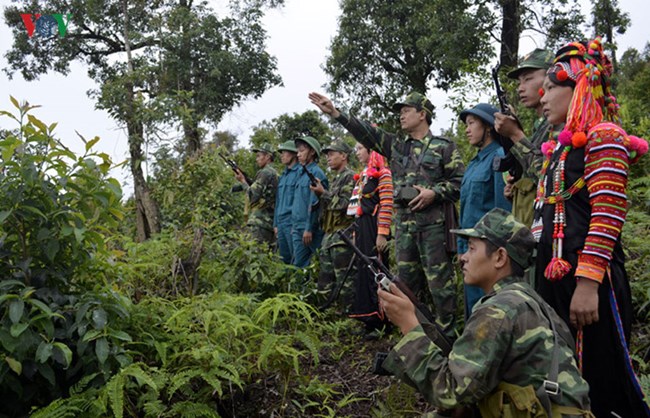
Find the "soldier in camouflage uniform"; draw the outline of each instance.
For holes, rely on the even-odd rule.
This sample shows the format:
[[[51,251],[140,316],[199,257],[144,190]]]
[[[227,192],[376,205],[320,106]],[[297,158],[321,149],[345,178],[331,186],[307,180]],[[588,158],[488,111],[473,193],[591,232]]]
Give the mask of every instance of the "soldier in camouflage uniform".
[[[460,185],[464,172],[463,162],[455,144],[446,138],[434,136],[429,129],[434,105],[420,93],[411,93],[401,102],[394,105],[393,109],[400,114],[401,127],[407,134],[404,138],[385,131],[345,113],[341,113],[327,97],[317,93],[309,93],[309,99],[323,112],[331,116],[347,129],[360,143],[386,157],[392,171],[394,190],[396,256],[399,275],[421,300],[431,300],[437,321],[449,336],[453,338],[456,308],[456,288],[453,278],[452,254],[448,251],[447,233],[448,229],[445,205],[451,205],[459,199]]]
[[[321,245],[320,260],[320,272],[318,282],[318,287],[320,291],[332,290],[335,284],[344,279],[344,275],[350,264],[354,252],[341,239],[336,232],[347,228],[354,222],[354,217],[346,215],[347,209],[355,183],[354,178],[354,173],[348,166],[349,158],[352,148],[342,140],[337,139],[322,150],[326,157],[329,168],[334,172],[334,177],[330,183],[330,187],[327,191],[320,182],[315,186],[309,187],[319,198],[322,206],[321,219],[321,226],[325,234]],[[346,279],[348,285],[342,289],[341,298],[344,307],[349,306],[353,297],[351,293],[354,271],[350,271]]]
[[[536,49],[523,58],[519,66],[507,74],[509,78],[518,80],[518,86],[517,90],[521,104],[535,111],[537,118],[534,123],[532,136],[528,139],[514,117],[500,113],[495,114],[495,129],[499,134],[512,140],[514,144],[510,151],[522,168],[523,172],[520,178],[508,177],[508,185],[505,192],[506,196],[512,200],[512,212],[516,219],[530,227],[533,221],[533,209],[536,192],[536,188],[543,160],[540,148],[542,143],[548,139],[552,127],[543,115],[539,92],[545,77],[546,71],[551,65],[554,55],[551,51],[543,49]]]
[[[482,287],[486,294],[475,307],[462,334],[446,356],[433,342],[417,319],[414,306],[395,284],[391,284],[390,293],[380,290],[378,295],[390,320],[400,328],[404,336],[383,362],[383,368],[419,390],[431,404],[441,409],[448,410],[477,403],[483,417],[546,417],[545,408],[550,408],[552,417],[591,417],[587,384],[577,368],[573,352],[574,342],[568,327],[549,305],[527,284],[521,280],[521,275],[530,262],[535,242],[530,230],[503,209],[497,208],[485,214],[473,228],[452,231],[469,239],[469,250],[461,257],[465,283]]]
[[[251,185],[247,184],[243,174],[239,171],[236,175],[237,180],[241,182],[247,194],[247,205],[248,211],[247,228],[254,239],[260,242],[272,245],[274,240],[273,222],[278,175],[276,171],[271,164],[274,157],[274,152],[270,144],[264,143],[260,147],[251,149],[256,153],[256,163],[260,169]]]

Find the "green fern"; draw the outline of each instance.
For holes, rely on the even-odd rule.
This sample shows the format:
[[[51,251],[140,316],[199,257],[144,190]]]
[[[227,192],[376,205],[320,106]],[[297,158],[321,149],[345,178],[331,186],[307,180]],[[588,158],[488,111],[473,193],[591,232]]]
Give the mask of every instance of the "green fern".
[[[200,418],[206,417],[209,418],[220,418],[220,417],[215,410],[206,404],[187,401],[183,401],[174,404],[170,411],[166,416],[173,417]]]

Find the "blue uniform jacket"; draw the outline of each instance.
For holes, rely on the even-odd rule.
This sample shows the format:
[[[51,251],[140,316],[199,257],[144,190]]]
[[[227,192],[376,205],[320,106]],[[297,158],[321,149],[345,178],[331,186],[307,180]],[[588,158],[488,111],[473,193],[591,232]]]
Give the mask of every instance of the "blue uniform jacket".
[[[293,206],[294,191],[298,178],[302,173],[298,170],[302,170],[300,164],[294,163],[293,167],[286,167],[279,179],[276,197],[274,217],[273,226],[276,227],[279,225],[289,224],[291,221]]]
[[[319,215],[321,210],[318,197],[309,188],[309,176],[303,172],[302,166],[297,163],[298,171],[293,196],[291,223],[294,231],[306,231],[317,232],[319,228],[318,224],[319,220]],[[329,183],[323,171],[314,161],[307,165],[307,170],[320,180],[324,188],[328,189]]]
[[[483,149],[472,159],[467,167],[461,183],[460,196],[460,228],[472,228],[484,214],[496,207],[511,211],[511,203],[504,197],[503,193],[505,184],[502,173],[492,170],[492,163],[495,156],[504,156],[503,148],[494,140]],[[458,255],[467,252],[467,240],[463,238],[458,238]]]

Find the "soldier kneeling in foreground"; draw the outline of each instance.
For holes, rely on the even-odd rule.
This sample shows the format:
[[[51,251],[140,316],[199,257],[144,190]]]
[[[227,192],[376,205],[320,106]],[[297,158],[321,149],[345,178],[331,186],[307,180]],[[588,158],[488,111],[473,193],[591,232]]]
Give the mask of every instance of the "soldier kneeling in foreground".
[[[577,368],[572,347],[575,347],[571,334],[565,323],[522,278],[524,270],[530,265],[530,258],[535,242],[529,229],[503,209],[493,209],[481,218],[473,229],[452,230],[455,234],[469,239],[468,251],[461,257],[465,283],[483,288],[486,294],[475,306],[463,333],[455,342],[449,355],[445,356],[424,332],[416,317],[414,305],[393,282],[390,286],[390,293],[379,289],[378,294],[388,318],[399,328],[404,336],[389,354],[382,367],[414,387],[435,407],[446,410],[477,404],[483,417],[591,417],[587,384]]]

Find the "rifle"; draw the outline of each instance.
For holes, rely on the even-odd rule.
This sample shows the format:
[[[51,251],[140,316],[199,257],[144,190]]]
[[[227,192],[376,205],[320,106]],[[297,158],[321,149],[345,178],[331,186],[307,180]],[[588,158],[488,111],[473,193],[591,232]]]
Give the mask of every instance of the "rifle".
[[[445,335],[443,330],[435,321],[435,317],[427,307],[418,301],[415,295],[401,279],[391,273],[389,269],[375,256],[370,257],[365,254],[341,231],[336,232],[344,242],[352,249],[355,254],[374,275],[375,282],[381,286],[383,290],[390,292],[390,284],[393,283],[404,293],[415,306],[417,316],[423,327],[425,332],[429,337],[441,350],[445,356],[449,354],[452,345]]]
[[[303,172],[306,173],[309,178],[311,186],[314,187],[316,187],[318,183],[317,180],[317,179],[306,167],[306,165],[302,165]]]
[[[238,172],[242,174],[243,175],[246,182],[249,186],[252,185],[253,181],[242,169],[240,169],[236,162],[232,159],[225,156],[220,152],[219,151],[219,155],[230,168],[237,174]]]
[[[496,156],[493,161],[492,167],[494,171],[501,172],[508,171],[512,177],[516,180],[522,177],[523,169],[510,150],[514,144],[512,140],[497,134],[496,141],[502,146],[506,154],[504,157]],[[498,100],[502,114],[513,116],[519,127],[523,131],[520,121],[516,117],[510,110],[505,91],[501,88],[498,74],[501,65],[499,62],[492,70],[492,75]]]

